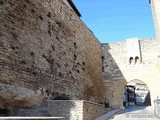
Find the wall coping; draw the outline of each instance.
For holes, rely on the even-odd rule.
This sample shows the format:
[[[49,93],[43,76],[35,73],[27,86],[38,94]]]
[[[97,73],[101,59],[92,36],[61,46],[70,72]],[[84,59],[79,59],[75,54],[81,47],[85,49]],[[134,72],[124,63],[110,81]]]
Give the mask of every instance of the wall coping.
[[[77,102],[75,101],[80,102],[84,102],[97,105],[102,106],[106,106],[104,105],[90,101],[84,100],[47,100],[48,102],[55,101],[66,101],[70,102],[68,101],[73,102]]]
[[[17,120],[21,120],[26,119],[24,120],[29,119],[27,120],[34,119],[34,120],[37,119],[37,120],[44,119],[48,120],[53,119],[65,119],[65,117],[0,117],[0,119],[5,120],[9,120],[7,119],[15,120],[13,119]]]
[[[157,38],[138,38],[139,41],[157,41]],[[105,43],[101,43],[101,45],[113,44],[120,43],[126,43],[126,39],[122,41],[113,42]],[[130,39],[129,37],[128,39]]]
[[[153,41],[157,39],[155,38],[142,38],[144,39],[139,39],[140,41],[149,40],[153,40]]]

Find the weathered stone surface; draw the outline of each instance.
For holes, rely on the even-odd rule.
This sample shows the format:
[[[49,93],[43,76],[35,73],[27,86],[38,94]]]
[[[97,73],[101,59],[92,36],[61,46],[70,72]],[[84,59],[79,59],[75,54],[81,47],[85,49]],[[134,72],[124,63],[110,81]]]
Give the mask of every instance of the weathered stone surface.
[[[93,34],[73,11],[61,0],[1,0],[0,3],[0,76],[0,107],[4,107],[6,104],[10,107],[19,107],[36,105],[40,103],[43,98],[52,99],[62,99],[85,100],[97,102],[103,102],[103,97],[105,97],[105,101],[110,103],[110,106],[118,107],[122,106],[122,97],[124,86],[130,81],[134,79],[142,79],[148,86],[151,91],[152,101],[156,98],[157,92],[159,88],[160,58],[160,44],[158,36],[156,40],[148,40],[140,41],[140,45],[138,55],[141,59],[140,63],[134,62],[137,64],[130,64],[127,53],[127,46],[125,42],[121,42],[106,44],[102,44],[102,58],[101,55],[101,46]],[[103,93],[104,88],[101,73],[101,66],[103,73],[102,73],[105,86],[105,92]],[[159,14],[159,9],[155,9],[153,12],[154,15]],[[158,22],[155,17],[155,22],[156,26],[159,26]],[[159,28],[157,27],[157,37],[159,34]],[[157,8],[157,5],[152,4],[153,8]],[[151,2],[155,1],[159,4],[157,0],[152,0]],[[35,114],[38,112],[33,109]],[[84,106],[90,106],[89,109],[93,107],[89,105]]]
[[[87,101],[81,100],[64,100],[66,101],[62,100],[54,101],[56,100],[51,100],[49,101],[48,102],[48,111],[51,116],[65,116],[66,120],[93,120],[97,117],[101,115],[105,112],[104,105],[99,104]]]
[[[16,86],[22,87],[27,90],[28,89],[33,92],[42,89],[42,95],[46,96],[50,99],[56,98],[56,95],[63,95],[68,96],[68,99],[81,99],[98,102],[103,102],[103,85],[101,77],[101,46],[100,44],[93,34],[73,11],[61,0],[3,0],[3,4],[0,5],[0,51],[0,83]],[[22,95],[19,99],[23,99]]]
[[[2,107],[6,105],[9,106],[15,107],[22,106],[22,107],[24,106],[28,106],[37,105],[41,104],[42,100],[42,94],[40,90],[33,91],[33,90],[26,88],[15,85],[11,85],[5,84],[0,83],[0,96],[1,100],[0,105]]]
[[[3,117],[0,119],[7,120],[29,120],[27,119],[32,120],[65,120],[65,118],[61,117],[26,117],[28,118],[24,117]]]

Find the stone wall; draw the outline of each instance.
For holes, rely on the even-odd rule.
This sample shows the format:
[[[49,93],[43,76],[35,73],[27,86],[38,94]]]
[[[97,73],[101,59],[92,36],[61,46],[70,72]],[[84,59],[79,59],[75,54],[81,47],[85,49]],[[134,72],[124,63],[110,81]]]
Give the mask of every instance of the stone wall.
[[[103,86],[101,76],[101,45],[90,30],[86,26],[75,13],[72,9],[71,9],[61,0],[2,0],[0,4],[0,43],[0,99],[1,107],[7,104],[7,106],[28,106],[37,104],[37,101],[41,101],[41,97],[45,96],[51,99],[60,99],[59,97],[67,99],[82,99],[97,102],[103,102],[103,95],[102,97]],[[23,93],[26,89],[29,90],[27,94]],[[34,99],[34,102],[30,103],[31,99]]]
[[[65,120],[65,118],[60,117],[62,118],[50,117],[40,117],[42,118],[38,117],[26,117],[28,118],[24,117],[0,117],[1,120]]]
[[[102,44],[102,54],[103,74],[103,80],[105,84],[105,102],[109,102],[110,106],[117,107],[123,107],[123,93],[125,85],[130,81],[134,79],[138,79],[141,80],[146,83],[150,90],[151,96],[152,106],[153,104],[153,100],[157,98],[160,81],[159,82],[160,70],[160,41],[153,39],[146,39],[144,40],[140,40],[139,42],[141,57],[141,61],[137,62],[133,61],[133,64],[130,64],[127,49],[127,42],[121,42],[105,44]]]
[[[58,116],[56,117],[62,116],[66,118],[66,120],[92,120],[101,115],[104,113],[104,105],[99,104],[91,102],[81,100],[77,101],[73,100],[71,101],[65,100],[61,101],[63,100],[52,100],[48,101],[48,113],[52,116]]]
[[[105,109],[104,105],[91,102],[87,101],[83,101],[83,120],[93,120],[98,117],[104,114],[105,110]]]

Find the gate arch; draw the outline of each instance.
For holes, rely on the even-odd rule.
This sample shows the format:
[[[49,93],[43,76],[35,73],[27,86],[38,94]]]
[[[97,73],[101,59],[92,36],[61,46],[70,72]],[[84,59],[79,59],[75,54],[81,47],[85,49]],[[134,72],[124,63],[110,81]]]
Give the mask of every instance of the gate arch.
[[[125,88],[124,86],[123,99],[123,106],[136,106],[134,105],[139,106],[151,106],[151,102],[150,91],[147,85],[144,81],[137,79],[133,79],[135,80],[132,80],[126,84]]]

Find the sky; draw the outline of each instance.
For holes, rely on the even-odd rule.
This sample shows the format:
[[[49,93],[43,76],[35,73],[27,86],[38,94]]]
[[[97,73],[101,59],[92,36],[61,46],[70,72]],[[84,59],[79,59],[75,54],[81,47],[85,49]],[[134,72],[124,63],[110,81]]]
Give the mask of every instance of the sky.
[[[149,4],[149,0],[72,0],[78,9],[82,16],[81,19],[94,34],[98,39],[101,43],[106,43],[113,42],[124,41],[128,38],[137,38],[141,39],[148,38],[155,38],[155,30],[152,15],[151,9],[151,5]]]

